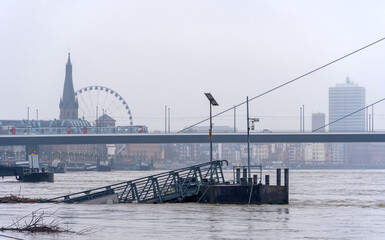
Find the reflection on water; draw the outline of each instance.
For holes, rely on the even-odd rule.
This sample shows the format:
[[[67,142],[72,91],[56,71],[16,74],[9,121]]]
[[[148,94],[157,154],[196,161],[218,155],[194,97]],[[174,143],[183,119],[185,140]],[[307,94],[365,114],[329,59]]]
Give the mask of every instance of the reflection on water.
[[[346,239],[371,238],[380,238],[385,236],[385,170],[292,170],[290,176],[290,205],[254,205],[198,204],[194,203],[180,204],[131,204],[109,205],[57,204],[0,204],[0,226],[7,226],[14,220],[40,208],[49,213],[54,213],[61,222],[62,227],[69,227],[75,231],[92,230],[85,235],[70,234],[66,233],[55,235],[55,239],[171,239],[252,239],[261,238],[265,239],[328,238]],[[71,173],[55,174],[55,183],[20,183],[10,177],[0,181],[0,196],[19,193],[26,197],[45,197],[49,198],[146,176],[157,172],[91,172]],[[10,232],[0,232],[1,234],[24,239],[52,239],[52,235],[40,234],[34,235]],[[226,172],[227,180],[232,176],[232,172]],[[275,177],[275,172],[266,172]]]

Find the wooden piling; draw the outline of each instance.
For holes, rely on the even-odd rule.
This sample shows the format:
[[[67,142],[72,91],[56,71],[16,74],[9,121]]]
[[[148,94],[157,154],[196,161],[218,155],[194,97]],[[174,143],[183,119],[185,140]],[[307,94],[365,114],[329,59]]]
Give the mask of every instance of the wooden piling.
[[[254,184],[258,184],[258,175],[253,175],[253,180]]]
[[[240,184],[240,168],[236,168],[236,183],[239,184]]]
[[[285,186],[285,196],[286,204],[290,203],[289,202],[289,169],[287,168],[284,169]]]

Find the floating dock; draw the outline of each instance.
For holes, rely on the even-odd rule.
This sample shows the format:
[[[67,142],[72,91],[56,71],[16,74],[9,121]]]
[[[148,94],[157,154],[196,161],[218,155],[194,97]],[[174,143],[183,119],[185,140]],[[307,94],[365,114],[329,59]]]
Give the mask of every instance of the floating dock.
[[[51,172],[41,171],[38,169],[34,169],[23,167],[2,166],[0,166],[0,175],[1,177],[8,176],[15,176],[17,180],[25,182],[40,182],[45,181],[50,182],[54,182],[54,174]]]
[[[235,184],[211,184],[203,185],[198,196],[200,196],[199,202],[230,204],[289,204],[289,172],[286,168],[284,173],[285,179],[285,184],[281,187],[281,169],[277,169],[277,185],[269,185],[269,175],[265,175],[265,185],[260,180],[258,183],[258,178],[255,174],[253,179],[242,178],[238,178]],[[243,166],[244,175],[247,175],[247,169]],[[238,170],[242,168],[237,168]]]
[[[94,204],[117,203],[149,203],[182,202],[217,203],[246,204],[289,204],[289,171],[285,168],[285,185],[281,186],[280,182],[281,176],[281,169],[277,170],[277,186],[273,186],[269,184],[269,175],[265,175],[265,184],[261,184],[261,177],[254,175],[254,179],[241,178],[239,173],[241,169],[237,169],[237,178],[234,182],[225,181],[222,168],[223,164],[228,164],[226,160],[217,160],[163,173],[106,186],[66,195],[43,201],[44,202],[73,203],[90,203]],[[247,170],[243,169],[244,176],[247,176]]]

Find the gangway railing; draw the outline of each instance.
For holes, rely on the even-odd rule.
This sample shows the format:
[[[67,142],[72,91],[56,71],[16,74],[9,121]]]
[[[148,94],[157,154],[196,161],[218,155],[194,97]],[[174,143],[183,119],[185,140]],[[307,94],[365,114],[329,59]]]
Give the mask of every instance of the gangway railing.
[[[229,164],[226,160],[218,160],[200,164],[150,176],[97,188],[70,194],[43,201],[46,202],[80,203],[106,196],[116,194],[118,198],[119,203],[152,203],[165,202],[180,199],[191,196],[198,193],[202,184],[224,183],[225,181],[222,169],[223,163]]]
[[[246,165],[244,166],[233,166],[233,182],[236,183],[240,183],[242,178],[243,178],[244,181],[247,182],[247,174],[248,166]],[[262,170],[263,166],[261,165],[250,165],[250,176],[254,176],[252,177],[255,178],[255,182],[259,181],[261,184],[262,178]],[[259,175],[254,175],[254,173],[258,173],[258,172],[254,170],[258,170],[259,171]],[[243,172],[243,173],[241,178],[241,169]]]

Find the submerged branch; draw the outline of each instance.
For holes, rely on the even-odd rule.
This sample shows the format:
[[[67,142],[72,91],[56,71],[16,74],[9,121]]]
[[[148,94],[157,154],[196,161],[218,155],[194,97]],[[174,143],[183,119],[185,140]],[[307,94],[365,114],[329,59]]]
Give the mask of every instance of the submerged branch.
[[[71,229],[67,228],[60,228],[58,219],[52,219],[53,214],[46,215],[45,212],[39,209],[29,214],[22,217],[15,221],[10,226],[4,227],[0,227],[0,231],[16,231],[20,232],[43,233],[64,233],[62,232],[71,233],[75,233]],[[28,221],[24,220],[30,216],[30,220]],[[20,224],[23,219],[25,224]],[[47,217],[49,221],[44,222]]]
[[[27,198],[18,196],[11,194],[11,195],[3,197],[0,197],[0,203],[35,203],[40,202],[46,199],[40,198]]]

